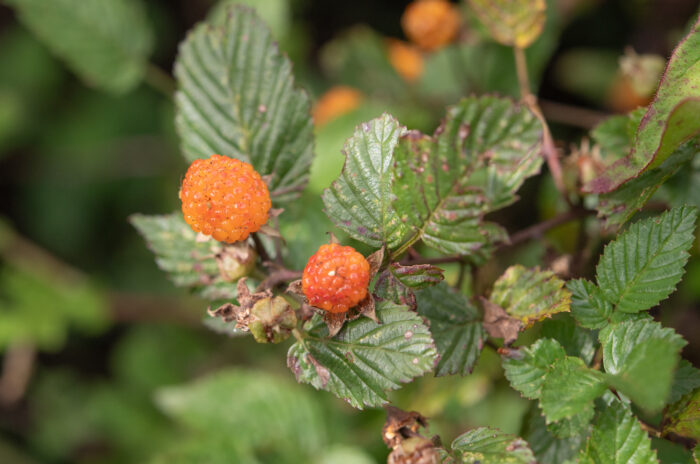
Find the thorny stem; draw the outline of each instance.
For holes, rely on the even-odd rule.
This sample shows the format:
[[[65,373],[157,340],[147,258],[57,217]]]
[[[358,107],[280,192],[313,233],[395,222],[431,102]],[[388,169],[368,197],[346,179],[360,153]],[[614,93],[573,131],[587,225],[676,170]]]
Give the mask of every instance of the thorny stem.
[[[174,79],[166,71],[151,63],[149,63],[146,68],[144,79],[147,84],[168,98],[172,99],[177,87]]]
[[[517,74],[520,88],[521,98],[541,123],[543,128],[543,145],[542,150],[551,173],[556,187],[567,203],[570,204],[570,202],[564,182],[563,177],[563,172],[559,162],[557,150],[555,145],[548,125],[537,102],[536,96],[531,93],[526,60],[523,47],[514,46],[514,54]]]

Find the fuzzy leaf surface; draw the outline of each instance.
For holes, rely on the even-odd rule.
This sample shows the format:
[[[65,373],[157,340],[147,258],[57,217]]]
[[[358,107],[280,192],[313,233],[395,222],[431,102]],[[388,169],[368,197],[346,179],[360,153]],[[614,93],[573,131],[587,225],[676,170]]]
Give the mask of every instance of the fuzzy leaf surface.
[[[453,453],[457,459],[456,462],[467,464],[500,464],[504,463],[515,464],[535,464],[535,458],[532,451],[524,440],[514,435],[506,434],[497,429],[486,427],[481,427],[469,431],[459,436],[453,441],[451,446]]]
[[[584,442],[586,438],[586,434],[579,434],[566,438],[559,438],[549,431],[544,418],[536,407],[532,407],[524,419],[523,433],[523,437],[530,446],[539,464],[572,464],[576,462],[575,458],[581,446]]]
[[[380,325],[365,317],[348,322],[334,338],[328,338],[328,329],[319,316],[310,322],[304,339],[295,343],[288,352],[288,365],[300,382],[308,383],[316,388],[329,391],[358,409],[367,406],[379,406],[387,402],[387,392],[399,388],[402,384],[433,369],[437,354],[430,332],[417,314],[389,301],[382,301],[377,303],[377,315],[381,323]]]
[[[181,45],[175,66],[175,74],[178,85],[176,96],[176,127],[180,136],[182,150],[188,161],[208,157],[215,153],[233,157],[249,163],[263,176],[272,176],[268,186],[273,200],[277,202],[295,197],[290,191],[302,189],[307,182],[313,154],[312,120],[310,114],[310,101],[304,90],[296,89],[290,60],[280,53],[269,30],[251,8],[233,5],[223,21],[215,24],[205,23],[196,26]]]
[[[153,44],[153,36],[142,2],[135,0],[9,0],[5,2],[17,10],[19,20],[89,85],[117,94],[133,89],[140,81],[144,73]]]
[[[700,132],[700,21],[696,23],[687,36],[678,44],[669,61],[654,98],[639,126],[632,149],[629,155],[607,167],[602,175],[595,179],[586,186],[587,191],[598,193],[611,192],[625,182],[640,175],[646,170],[658,167],[683,143]]]
[[[471,372],[481,352],[486,335],[481,323],[479,312],[464,295],[453,291],[445,284],[441,284],[416,292],[417,305],[418,313],[429,320],[430,328],[440,359],[434,372],[438,376],[453,374],[467,375]]]
[[[665,404],[670,392],[674,371],[678,361],[680,351],[687,342],[670,328],[663,328],[659,323],[649,320],[638,321],[626,321],[602,330],[599,335],[603,352],[603,364],[608,375],[608,381],[622,392],[628,395],[636,403],[648,410],[655,411],[659,409]]]
[[[585,328],[592,329],[599,329],[605,327],[608,323],[613,310],[612,304],[604,298],[601,290],[593,283],[585,279],[575,279],[567,282],[566,286],[572,294],[571,301],[571,313],[580,325]]]
[[[399,137],[407,130],[388,114],[382,116],[362,124],[346,142],[344,147],[345,165],[340,175],[322,195],[326,211],[331,220],[341,229],[354,238],[376,248],[386,245],[390,249],[398,247],[409,230],[396,213],[393,206],[394,196],[392,192],[394,153]]]
[[[696,208],[684,206],[668,211],[657,217],[638,221],[606,247],[596,269],[596,275],[599,286],[607,300],[612,302],[616,311],[632,313],[641,311],[651,308],[670,295],[681,278],[689,256],[688,251],[693,241],[695,224],[698,212]]]
[[[542,162],[541,153],[542,126],[528,109],[509,100],[493,97],[468,97],[449,109],[445,121],[431,138],[411,130],[401,137],[394,155],[396,166],[393,190],[396,197],[394,208],[401,219],[411,230],[405,242],[394,254],[399,255],[411,244],[419,240],[445,253],[458,253],[478,259],[487,255],[489,243],[505,238],[505,231],[494,224],[483,222],[482,217],[486,212],[501,208],[516,200],[515,193],[526,178],[538,172]]]
[[[519,354],[513,357],[504,356],[502,362],[506,377],[513,388],[521,393],[525,398],[532,399],[540,398],[542,386],[546,375],[552,368],[555,362],[566,357],[565,349],[554,339],[541,338],[530,346],[520,349]]]
[[[208,285],[216,294],[216,299],[235,298],[235,285],[230,285],[221,278],[215,255],[223,250],[223,245],[215,240],[200,242],[196,241],[196,234],[185,222],[181,213],[173,213],[169,215],[150,216],[138,214],[130,216],[131,223],[145,239],[149,248],[156,254],[156,263],[161,270],[165,271],[176,286],[195,288],[199,289]]]
[[[542,32],[546,18],[546,0],[469,0],[469,4],[480,20],[488,29],[490,34],[495,40],[504,45],[525,48],[537,39]]]
[[[587,443],[581,453],[579,462],[583,464],[657,464],[656,451],[651,449],[651,441],[647,433],[643,430],[632,412],[619,402],[615,401],[601,412],[594,425],[593,431]]]
[[[540,271],[539,268],[529,269],[519,265],[515,265],[508,268],[505,272],[494,284],[490,300],[505,309],[509,315],[522,321],[525,326],[531,325],[535,322],[557,313],[569,311],[571,298],[571,293],[564,288],[564,282],[556,277],[551,271]]]
[[[573,357],[556,360],[543,381],[540,399],[540,405],[548,423],[554,422],[572,417],[579,414],[585,414],[593,409],[593,400],[604,393],[607,387],[604,375],[598,371],[588,368],[580,358]]]

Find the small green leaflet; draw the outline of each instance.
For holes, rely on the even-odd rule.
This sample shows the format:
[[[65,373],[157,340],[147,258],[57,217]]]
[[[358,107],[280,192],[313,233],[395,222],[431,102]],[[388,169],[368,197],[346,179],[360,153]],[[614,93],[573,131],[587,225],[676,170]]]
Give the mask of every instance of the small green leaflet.
[[[456,459],[448,458],[445,463],[480,464],[501,464],[505,463],[518,464],[536,464],[535,458],[532,451],[524,440],[514,435],[506,434],[499,430],[487,427],[481,427],[462,434],[451,443],[452,453]]]
[[[693,233],[698,212],[696,207],[683,206],[668,211],[657,217],[642,220],[635,223],[615,240],[607,245],[596,269],[596,275],[599,286],[607,300],[613,303],[615,310],[631,313],[642,311],[651,308],[670,295],[681,278],[689,255],[688,251],[693,241]]]
[[[408,232],[406,225],[401,222],[392,205],[395,198],[391,190],[393,178],[393,154],[399,138],[406,130],[391,115],[385,115],[361,125],[347,141],[344,148],[346,159],[344,168],[340,175],[323,194],[323,199],[328,216],[336,225],[354,238],[378,249],[384,244],[391,248],[396,248],[401,244]]]
[[[347,323],[335,338],[328,338],[328,329],[319,316],[313,318],[303,339],[296,342],[288,351],[288,365],[295,374],[298,381],[308,383],[316,388],[329,391],[358,409],[367,406],[379,406],[387,402],[387,392],[398,388],[404,383],[433,369],[438,356],[428,329],[417,314],[389,301],[380,301],[377,305],[377,315],[380,321],[379,325],[364,316]]]
[[[295,88],[291,62],[281,54],[268,29],[251,8],[239,6],[231,6],[222,24],[202,23],[195,28],[181,45],[175,68],[178,90],[176,94],[176,126],[181,139],[182,150],[189,161],[199,158],[207,158],[214,153],[234,157],[251,164],[262,176],[271,176],[269,186],[273,201],[278,202],[293,198],[306,184],[313,155],[312,120],[310,114],[310,100],[304,91]]]
[[[668,400],[669,403],[675,403],[683,396],[700,387],[700,371],[687,361],[682,359],[679,363],[678,367],[674,375],[673,383],[671,387],[671,393]]]
[[[665,404],[670,392],[674,369],[678,361],[680,349],[687,343],[670,328],[663,328],[659,323],[649,320],[628,321],[606,327],[599,334],[603,352],[603,363],[609,382],[622,392],[630,396],[633,401],[649,411],[657,411]]]
[[[663,429],[663,433],[672,433],[695,440],[700,440],[700,389],[697,389],[683,397],[677,402],[668,407],[664,414]]]
[[[588,368],[580,358],[574,357],[567,357],[555,361],[546,375],[542,387],[540,399],[540,405],[548,423],[570,418],[579,414],[584,414],[590,419],[593,406],[593,400],[604,393],[607,388],[604,375],[598,371]]]
[[[508,268],[504,274],[495,282],[490,300],[504,309],[511,316],[522,321],[526,327],[538,321],[557,313],[569,311],[571,295],[569,291],[563,288],[564,282],[556,277],[551,271],[540,271],[539,268],[528,269],[520,265],[515,265]]]
[[[597,342],[596,336],[592,331],[586,330],[578,326],[570,315],[566,314],[562,314],[554,318],[545,320],[542,324],[541,337],[551,338],[557,341],[562,345],[569,356],[576,356],[582,358],[587,365],[591,363],[595,354]]]
[[[522,435],[531,448],[539,464],[573,464],[576,462],[574,458],[585,440],[587,434],[577,434],[568,438],[559,438],[551,433],[545,423],[545,419],[541,416],[538,407],[532,407],[525,417],[524,422]]]
[[[444,280],[443,270],[429,264],[423,264],[403,266],[397,263],[393,263],[389,266],[389,270],[394,277],[405,286],[416,290],[423,289],[436,285]]]
[[[143,2],[134,0],[6,0],[8,4],[16,9],[20,20],[75,72],[88,84],[118,95],[133,89],[140,81],[145,71],[149,55],[153,46],[153,33],[147,19]]]
[[[613,310],[612,304],[604,298],[601,290],[593,283],[585,279],[575,279],[567,282],[566,286],[572,292],[571,303],[571,313],[580,325],[585,328],[594,329],[599,329],[605,327],[608,323]]]
[[[521,393],[525,398],[536,399],[540,397],[542,385],[547,374],[555,362],[566,357],[566,353],[563,347],[555,340],[543,338],[536,341],[533,345],[521,349],[511,355],[503,356],[502,363],[506,377],[513,388]]]
[[[438,285],[416,292],[417,306],[418,313],[428,319],[430,323],[430,328],[440,359],[434,372],[438,376],[453,374],[467,375],[471,372],[482,350],[486,335],[481,323],[479,312],[464,295],[453,291],[445,284]]]
[[[215,299],[236,298],[235,285],[225,281],[221,276],[215,256],[224,250],[224,245],[214,240],[197,241],[197,235],[185,222],[181,213],[173,213],[169,215],[151,216],[136,214],[130,217],[131,223],[145,239],[149,247],[155,254],[158,267],[167,273],[176,286],[189,287],[199,289],[203,289]]]
[[[579,458],[579,463],[584,464],[657,464],[656,451],[651,449],[651,441],[645,430],[644,432],[632,412],[618,401],[615,401],[602,411],[594,424],[592,433]]]
[[[696,22],[689,34],[679,43],[672,55],[659,85],[655,98],[640,123],[632,149],[629,155],[607,167],[602,175],[588,184],[585,190],[596,193],[611,192],[624,183],[650,169],[658,167],[683,143],[700,132],[700,22]]]

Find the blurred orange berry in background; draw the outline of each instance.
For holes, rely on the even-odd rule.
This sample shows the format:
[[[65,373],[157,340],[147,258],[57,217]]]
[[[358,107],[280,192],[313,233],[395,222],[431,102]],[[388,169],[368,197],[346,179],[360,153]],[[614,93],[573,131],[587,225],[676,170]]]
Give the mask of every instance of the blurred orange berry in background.
[[[457,7],[445,0],[416,0],[408,5],[401,19],[401,24],[405,34],[414,43],[426,50],[435,50],[443,47],[453,41],[458,35],[460,24],[460,16]]]
[[[316,103],[313,110],[313,114],[314,124],[319,127],[342,115],[349,113],[358,107],[362,101],[364,97],[362,93],[356,89],[346,86],[334,86],[323,94]]]
[[[409,82],[414,82],[421,76],[424,67],[423,60],[421,53],[415,46],[403,41],[392,39],[388,39],[388,58],[392,66],[403,79]]]

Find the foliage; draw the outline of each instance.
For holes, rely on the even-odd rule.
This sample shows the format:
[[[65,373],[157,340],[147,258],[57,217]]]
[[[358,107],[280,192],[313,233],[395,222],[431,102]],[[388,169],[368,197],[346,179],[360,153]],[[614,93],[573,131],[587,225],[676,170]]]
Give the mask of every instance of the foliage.
[[[71,135],[70,124],[47,130],[41,141],[47,172],[66,191],[80,183],[84,174],[118,175],[149,159],[155,174],[134,190],[102,181],[62,198],[49,183],[33,183],[27,198],[57,198],[24,224],[41,224],[38,243],[55,233],[51,225],[70,223],[103,189],[126,201],[106,208],[95,199],[94,214],[120,217],[116,225],[88,234],[66,226],[54,257],[0,222],[0,344],[9,374],[0,374],[0,400],[16,408],[27,387],[6,379],[30,377],[35,361],[42,367],[28,390],[26,444],[31,456],[56,462],[367,463],[391,450],[389,462],[502,463],[648,463],[698,458],[700,371],[691,362],[696,347],[675,308],[692,308],[698,285],[697,159],[700,129],[700,23],[694,20],[671,55],[654,95],[644,106],[591,124],[556,117],[561,108],[532,94],[573,13],[552,0],[461,1],[459,38],[438,50],[422,51],[405,42],[417,75],[406,79],[390,49],[397,42],[364,25],[339,32],[319,49],[320,70],[306,64],[310,40],[291,19],[299,6],[280,0],[219,1],[179,42],[172,78],[150,61],[161,61],[162,7],[139,0],[6,0],[21,23],[92,90],[86,104],[76,99],[76,119],[89,135]],[[268,185],[274,206],[265,225],[244,241],[228,244],[192,231],[179,211],[166,215],[134,214],[134,210],[172,211],[177,202],[176,180],[186,163],[216,153],[250,163]],[[371,274],[366,297],[345,313],[331,313],[309,305],[301,279],[308,257],[327,241],[349,244],[368,259]],[[21,93],[6,93],[5,69],[0,69],[0,149],[35,137],[21,120],[45,107],[20,65],[14,83],[27,81]],[[167,298],[156,273],[130,265],[145,260],[142,244],[133,237],[113,254],[88,256],[81,272],[62,262],[99,235],[98,250],[112,244],[126,216],[179,292]],[[348,85],[356,99],[320,121],[311,108],[321,88]],[[628,51],[618,78],[653,81]],[[99,367],[89,374],[73,372],[75,352]],[[16,454],[0,435],[0,462]],[[47,55],[37,59],[61,76],[60,66]],[[481,407],[490,413],[478,424],[469,413]],[[91,354],[96,335],[105,332],[103,347]],[[129,324],[153,319],[185,325]],[[562,124],[591,126],[585,130],[563,131]],[[280,310],[259,315],[271,300]],[[288,316],[281,337],[279,314]],[[31,200],[18,209],[35,212]],[[142,134],[157,133],[157,144]]]

